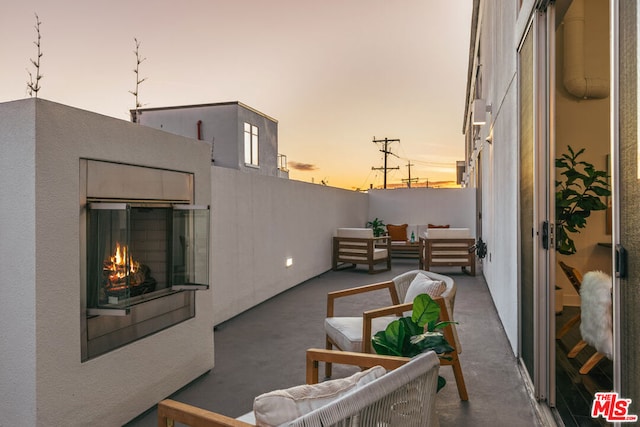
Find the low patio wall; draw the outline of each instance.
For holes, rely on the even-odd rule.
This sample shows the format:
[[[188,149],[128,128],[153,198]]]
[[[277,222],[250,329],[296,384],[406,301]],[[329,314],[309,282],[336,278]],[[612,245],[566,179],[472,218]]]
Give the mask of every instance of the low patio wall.
[[[338,227],[363,227],[368,220],[378,217],[389,223],[402,223],[421,224],[436,223],[469,228],[475,237],[475,189],[414,189],[374,190],[366,194],[291,180],[256,175],[214,166],[212,170],[212,235],[211,278],[214,318],[216,325],[294,286],[330,269],[331,265],[331,239]],[[292,258],[293,266],[285,267],[286,258]]]
[[[214,319],[216,325],[282,292],[331,268],[331,243],[337,227],[363,227],[367,221],[368,195],[362,193],[274,177],[270,177],[214,166],[212,170],[212,228],[211,279]],[[288,268],[285,263],[288,258],[292,258],[292,265]]]
[[[455,188],[449,189],[427,188],[408,188],[404,189],[382,190],[369,190],[369,219],[378,218],[383,220],[385,224],[448,224],[452,227],[470,228],[472,236],[476,237],[476,190],[472,188]]]

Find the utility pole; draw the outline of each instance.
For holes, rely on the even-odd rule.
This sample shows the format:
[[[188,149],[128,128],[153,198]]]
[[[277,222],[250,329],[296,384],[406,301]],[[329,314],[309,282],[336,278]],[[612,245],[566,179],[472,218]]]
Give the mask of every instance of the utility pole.
[[[388,145],[393,142],[399,142],[399,139],[390,139],[386,138],[386,136],[384,140],[376,140],[374,136],[373,143],[383,143],[383,147],[380,151],[385,154],[384,161],[384,167],[380,168],[379,166],[378,168],[372,167],[372,170],[384,170],[384,189],[388,188],[387,187],[387,174],[388,170],[394,169],[399,170],[399,167],[388,168],[387,163],[387,159],[389,154],[394,154],[388,149]]]
[[[406,182],[408,188],[411,188],[411,184],[414,182],[416,182],[420,179],[418,178],[412,178],[411,175],[411,166],[415,166],[409,162],[411,161],[408,161],[407,165],[408,169],[408,179],[402,179],[402,182]]]

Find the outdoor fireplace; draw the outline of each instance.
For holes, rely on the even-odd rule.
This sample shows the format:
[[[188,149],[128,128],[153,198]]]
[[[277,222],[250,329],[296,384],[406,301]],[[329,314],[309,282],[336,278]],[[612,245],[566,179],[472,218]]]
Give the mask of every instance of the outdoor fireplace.
[[[195,290],[208,288],[209,243],[209,207],[192,205],[193,191],[193,174],[89,160],[84,160],[80,171],[85,174],[86,196],[81,202],[84,208],[81,220],[85,222],[86,282],[84,299],[86,312],[84,318],[82,359],[88,360],[195,316]]]

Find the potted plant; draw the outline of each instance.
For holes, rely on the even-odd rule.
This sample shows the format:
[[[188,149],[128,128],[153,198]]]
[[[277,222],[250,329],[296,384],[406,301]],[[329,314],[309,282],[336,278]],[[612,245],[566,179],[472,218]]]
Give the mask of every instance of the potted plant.
[[[380,237],[384,235],[385,233],[385,228],[386,226],[383,221],[379,219],[376,217],[375,219],[366,223],[366,227],[374,229],[373,230],[374,237]]]
[[[446,340],[440,329],[457,322],[448,321],[439,323],[440,307],[428,294],[421,294],[416,296],[413,302],[412,316],[400,318],[391,322],[384,331],[377,332],[372,338],[372,345],[377,354],[407,357],[413,357],[426,351],[432,350],[439,356],[456,350]],[[438,391],[447,383],[444,377],[438,376]]]
[[[611,194],[607,180],[607,173],[596,169],[592,164],[578,159],[585,152],[584,148],[576,152],[568,145],[568,152],[556,159],[557,176],[561,178],[555,181],[556,191],[556,249],[560,254],[571,255],[577,251],[570,233],[577,233],[586,226],[587,220],[592,211],[605,210],[608,206],[600,199]]]

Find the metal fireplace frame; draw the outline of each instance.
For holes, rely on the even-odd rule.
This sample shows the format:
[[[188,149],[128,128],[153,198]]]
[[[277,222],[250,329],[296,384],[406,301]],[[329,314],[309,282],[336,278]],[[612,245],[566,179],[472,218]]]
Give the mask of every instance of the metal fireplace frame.
[[[194,173],[88,159],[80,159],[80,267],[81,361],[86,361],[106,353],[187,320],[195,316],[195,290],[208,288],[208,285],[182,286],[132,298],[131,303],[126,309],[107,312],[87,308],[87,238],[88,208],[90,204],[103,203],[128,203],[134,206],[165,207],[170,206],[190,207],[194,200]]]

